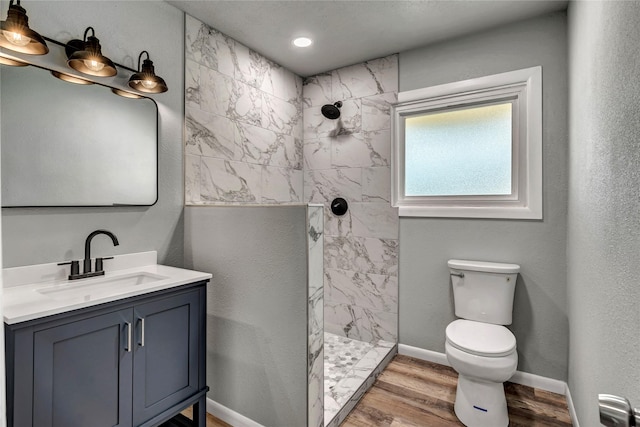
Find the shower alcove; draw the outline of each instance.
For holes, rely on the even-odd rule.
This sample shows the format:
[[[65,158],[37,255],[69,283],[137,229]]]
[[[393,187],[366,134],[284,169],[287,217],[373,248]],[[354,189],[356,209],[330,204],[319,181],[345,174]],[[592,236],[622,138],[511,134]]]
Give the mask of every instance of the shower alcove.
[[[323,205],[290,205],[286,206],[191,206],[185,208],[185,267],[213,273],[212,284],[207,293],[207,357],[208,411],[237,427],[273,426],[310,427],[338,426],[395,353],[396,343],[378,338],[366,341],[348,337],[339,330],[333,333],[326,317],[324,257]],[[230,410],[247,418],[247,423],[224,418],[224,412]]]
[[[397,100],[397,55],[391,55],[303,79],[191,16],[185,15],[185,267],[213,273],[208,300],[207,332],[208,410],[215,415],[233,413],[241,418],[234,426],[319,427],[339,425],[396,351],[398,300],[398,219],[396,210],[390,206],[390,104]],[[328,207],[337,196],[348,201],[348,212],[337,217]],[[338,119],[322,116],[322,106],[340,104]]]

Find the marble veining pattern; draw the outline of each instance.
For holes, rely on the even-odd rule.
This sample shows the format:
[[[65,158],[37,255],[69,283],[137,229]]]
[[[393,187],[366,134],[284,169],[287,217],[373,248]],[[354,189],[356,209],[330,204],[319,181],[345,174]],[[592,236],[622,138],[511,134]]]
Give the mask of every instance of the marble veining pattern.
[[[353,305],[357,305],[363,308],[375,311],[380,311],[388,313],[397,313],[398,301],[398,281],[396,276],[369,274],[337,269],[325,268],[325,294],[328,300],[338,303]]]
[[[243,45],[192,17],[187,15],[185,42],[185,124],[186,132],[185,153],[190,156],[201,156],[200,165],[191,158],[185,166],[185,204],[243,204],[300,203],[303,197],[303,166],[302,79]]]
[[[309,298],[308,305],[308,382],[309,386],[308,393],[308,427],[322,427],[324,420],[323,416],[324,406],[324,388],[323,384],[324,376],[323,360],[324,356],[324,339],[323,335],[324,327],[324,314],[323,253],[324,228],[323,223],[323,206],[311,205],[307,207],[308,279],[308,292]]]
[[[390,204],[391,200],[391,196],[390,167],[371,167],[362,169],[362,202],[384,202]]]
[[[351,408],[344,408],[351,399],[357,402],[364,393],[373,383],[377,375],[386,366],[383,362],[395,347],[395,343],[379,340],[373,343],[364,342],[325,332],[324,337],[325,346],[324,365],[324,387],[325,393],[324,400],[325,404],[324,417],[325,426],[332,425],[338,425],[340,420],[336,423],[336,417],[345,416]]]
[[[199,108],[204,111],[226,117],[229,111],[237,100],[243,87],[237,85],[233,78],[208,68],[204,66],[200,66],[198,79],[199,83]],[[187,86],[187,92],[191,89]]]
[[[363,273],[378,275],[393,276],[397,276],[398,266],[398,241],[394,239],[386,239],[359,237],[349,237],[332,235],[325,237],[325,268],[348,270]]]
[[[362,177],[361,170],[353,168],[347,168],[345,169],[332,169],[309,171],[305,171],[304,182],[305,196],[305,200],[310,203],[329,203],[336,197],[342,197],[348,200],[355,200],[360,201],[362,193],[361,181]]]
[[[201,159],[200,202],[232,202],[255,203],[261,200],[261,167],[246,163],[227,161],[213,158],[203,157]]]
[[[200,157],[186,154],[185,157],[185,180],[192,179],[200,176]],[[186,201],[196,204],[200,202],[200,183],[198,179],[196,182],[185,182],[185,197]]]
[[[238,147],[235,141],[235,136],[236,128],[234,123],[226,117],[214,115],[200,110],[187,107],[185,111],[185,118],[186,140],[185,152],[189,154],[228,160],[240,160],[243,154],[242,147]]]
[[[386,57],[372,60],[363,63],[354,65],[335,70],[332,74],[332,94],[334,98],[343,99],[361,98],[374,95],[397,92],[398,76],[397,57],[394,55]]]
[[[379,95],[373,96],[362,99],[362,108],[363,112],[362,117],[362,131],[374,131],[386,129],[390,129],[390,124],[391,104],[397,102],[397,93],[386,93]]]
[[[325,299],[324,308],[325,323],[324,321],[325,331],[343,336],[368,342],[373,342],[381,340],[396,342],[397,338],[397,314],[386,311],[379,311],[361,307],[357,305],[341,303]]]
[[[327,104],[333,104],[331,89],[331,80],[332,78],[331,73],[325,73],[310,77],[305,79],[303,83],[303,106],[304,108],[316,106],[321,106]]]
[[[386,166],[390,166],[390,131],[388,129],[376,131],[365,132],[349,135],[341,135],[336,137],[331,146],[331,161],[332,167],[338,168],[353,167],[363,167]]]
[[[350,338],[371,342],[382,339],[395,342],[397,338],[397,316],[398,226],[397,210],[390,206],[391,142],[390,120],[391,104],[397,101],[398,67],[396,54],[306,78],[303,83],[304,187],[303,201],[327,204],[336,197],[344,197],[351,207],[344,216],[338,217],[325,207],[325,329]],[[341,117],[337,120],[330,120],[323,117],[319,108],[325,104],[331,104],[342,100]]]

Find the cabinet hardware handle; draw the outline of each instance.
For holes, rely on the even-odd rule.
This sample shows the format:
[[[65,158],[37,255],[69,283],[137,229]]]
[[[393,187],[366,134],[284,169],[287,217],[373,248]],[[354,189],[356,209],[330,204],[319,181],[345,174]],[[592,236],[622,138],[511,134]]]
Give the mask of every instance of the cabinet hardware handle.
[[[140,347],[144,347],[145,343],[145,319],[143,318],[139,318],[141,325],[141,332],[139,345]]]
[[[129,322],[125,322],[125,325],[127,329],[127,344],[125,349],[128,353],[132,351],[132,324]]]

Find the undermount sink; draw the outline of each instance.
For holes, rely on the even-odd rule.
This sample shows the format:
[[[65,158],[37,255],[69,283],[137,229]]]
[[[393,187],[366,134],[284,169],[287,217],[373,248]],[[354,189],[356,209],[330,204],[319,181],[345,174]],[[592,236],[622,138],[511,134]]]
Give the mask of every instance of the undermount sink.
[[[109,277],[91,278],[60,285],[48,286],[43,288],[37,289],[37,292],[55,300],[81,299],[87,301],[122,294],[134,289],[138,286],[166,279],[168,277],[145,272],[134,273]]]

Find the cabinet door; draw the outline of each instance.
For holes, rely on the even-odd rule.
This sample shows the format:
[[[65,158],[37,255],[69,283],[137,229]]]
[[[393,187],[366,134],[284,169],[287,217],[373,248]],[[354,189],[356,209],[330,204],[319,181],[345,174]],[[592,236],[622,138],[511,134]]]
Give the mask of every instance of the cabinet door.
[[[34,364],[33,425],[40,427],[130,427],[132,422],[131,405],[132,347],[128,344],[131,340],[133,309],[128,309],[85,319],[39,331],[34,334]]]
[[[136,324],[136,342],[134,356],[133,399],[133,411],[134,425],[138,425],[185,399],[198,391],[198,361],[199,295],[198,291],[192,291],[134,307],[134,320]]]

